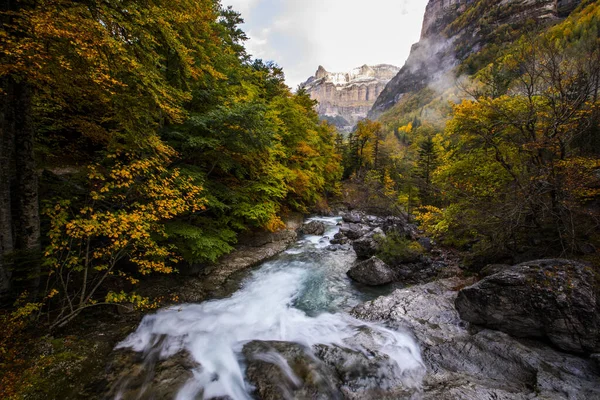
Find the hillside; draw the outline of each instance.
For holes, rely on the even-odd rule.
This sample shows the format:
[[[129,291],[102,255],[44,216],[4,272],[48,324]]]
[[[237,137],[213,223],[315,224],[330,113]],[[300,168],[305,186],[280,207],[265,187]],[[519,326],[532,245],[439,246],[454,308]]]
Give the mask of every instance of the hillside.
[[[435,93],[425,93],[425,98],[408,107],[410,109],[421,107],[438,94],[455,85],[458,76],[473,74],[492,60],[499,47],[517,39],[526,31],[532,31],[559,21],[567,15],[579,4],[580,0],[515,0],[511,1],[493,0],[430,0],[425,11],[420,41],[413,45],[408,59],[397,75],[388,83],[374,104],[368,115],[372,120],[395,107],[403,107],[410,95],[427,88]]]

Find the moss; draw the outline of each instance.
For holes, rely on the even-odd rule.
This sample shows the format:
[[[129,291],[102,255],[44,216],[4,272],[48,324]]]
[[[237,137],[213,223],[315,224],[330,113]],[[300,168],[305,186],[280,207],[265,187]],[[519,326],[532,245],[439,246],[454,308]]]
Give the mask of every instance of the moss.
[[[418,242],[410,240],[393,233],[392,233],[381,240],[381,247],[378,253],[379,258],[388,264],[398,264],[414,262],[418,261],[424,253],[425,250]]]
[[[40,354],[33,359],[31,366],[22,375],[17,398],[36,399],[59,399],[72,398],[74,393],[79,387],[80,382],[86,381],[81,376],[99,372],[94,367],[102,346],[98,343],[94,343],[84,340],[71,337],[57,338],[43,337],[34,352]]]

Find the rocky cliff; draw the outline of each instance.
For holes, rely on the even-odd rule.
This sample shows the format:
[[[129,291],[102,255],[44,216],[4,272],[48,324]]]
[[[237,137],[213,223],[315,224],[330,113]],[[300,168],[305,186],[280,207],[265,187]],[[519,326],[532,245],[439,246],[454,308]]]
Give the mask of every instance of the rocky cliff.
[[[516,39],[516,35],[529,25],[537,26],[555,21],[568,15],[582,0],[429,0],[424,16],[420,41],[414,45],[406,62],[399,72],[385,87],[368,114],[369,118],[374,119],[398,103],[406,94],[413,93],[428,87],[443,90],[455,80],[457,73],[470,75],[475,72],[493,57],[492,44],[500,45]],[[454,68],[460,65],[460,70]]]
[[[343,73],[328,72],[321,65],[314,75],[301,85],[313,99],[318,101],[317,111],[321,118],[326,119],[343,131],[349,132],[360,119],[365,118],[375,101],[386,85],[398,72],[400,68],[390,65],[380,65],[370,66],[364,65],[349,72]]]

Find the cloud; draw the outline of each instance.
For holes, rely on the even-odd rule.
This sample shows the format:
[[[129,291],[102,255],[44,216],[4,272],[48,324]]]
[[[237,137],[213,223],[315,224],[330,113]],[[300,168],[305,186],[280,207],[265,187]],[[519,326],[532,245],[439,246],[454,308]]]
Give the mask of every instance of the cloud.
[[[248,50],[254,57],[274,61],[285,69],[287,84],[294,88],[313,74],[320,64],[330,71],[343,72],[364,64],[376,64],[385,63],[402,66],[410,51],[410,46],[419,39],[426,0],[371,0],[367,2],[354,0],[223,0],[224,5],[231,5],[241,13],[246,22],[243,27],[250,39],[247,45]]]

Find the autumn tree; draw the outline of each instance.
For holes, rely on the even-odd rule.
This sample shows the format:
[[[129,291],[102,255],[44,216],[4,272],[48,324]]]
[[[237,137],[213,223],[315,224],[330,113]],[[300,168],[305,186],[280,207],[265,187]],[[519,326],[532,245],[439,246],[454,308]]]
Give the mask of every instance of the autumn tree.
[[[1,62],[2,106],[0,156],[3,162],[0,171],[0,203],[2,225],[0,237],[0,287],[3,292],[8,291],[11,281],[6,262],[16,263],[16,271],[21,277],[31,274],[33,278],[28,284],[34,291],[38,284],[40,240],[37,171],[42,165],[87,164],[90,153],[105,149],[130,146],[143,147],[151,142],[157,128],[166,123],[182,122],[186,114],[183,105],[191,99],[191,82],[224,78],[210,64],[211,57],[218,52],[219,41],[215,31],[219,9],[212,0],[170,2],[166,1],[117,3],[113,2],[75,2],[63,0],[50,0],[38,2],[2,2]],[[22,272],[22,266],[34,266],[33,271]]]
[[[564,31],[557,28],[541,36],[525,38],[500,61],[513,77],[504,94],[499,94],[497,85],[485,90],[477,100],[465,100],[454,108],[453,118],[446,129],[446,159],[435,180],[442,188],[450,203],[444,212],[446,223],[454,227],[453,234],[464,233],[484,248],[504,249],[516,254],[536,247],[538,252],[543,249],[564,255],[580,252],[599,226],[600,217],[586,209],[585,204],[598,195],[593,171],[598,168],[598,159],[581,144],[590,142],[584,139],[597,130],[598,90],[600,43],[596,36],[582,35],[564,37]],[[581,185],[573,185],[578,179]]]

